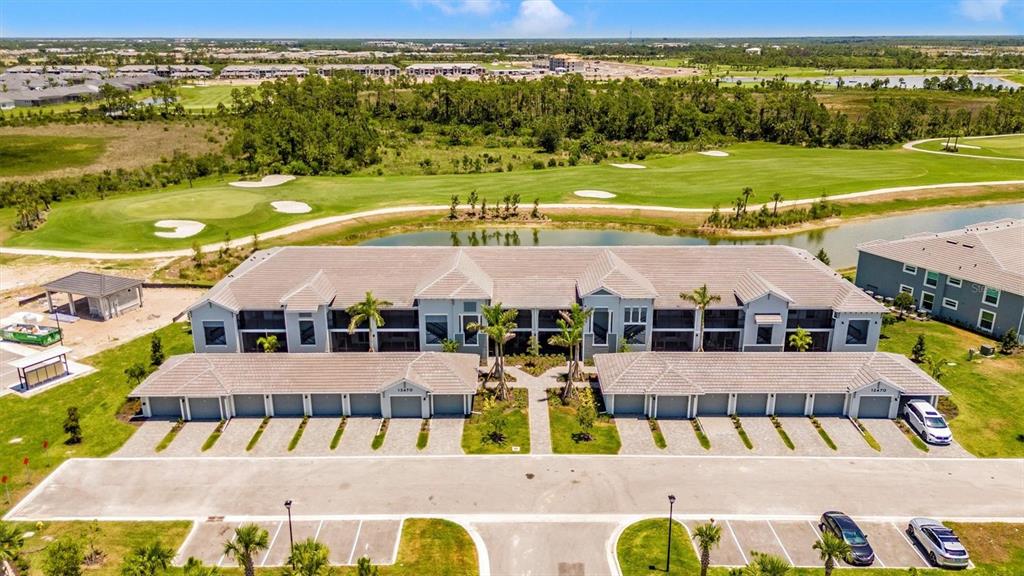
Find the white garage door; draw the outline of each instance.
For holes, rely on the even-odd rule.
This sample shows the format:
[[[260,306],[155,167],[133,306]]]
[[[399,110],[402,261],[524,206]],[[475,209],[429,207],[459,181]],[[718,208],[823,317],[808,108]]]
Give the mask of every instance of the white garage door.
[[[221,411],[219,398],[188,398],[190,415],[192,420],[220,420],[222,416]]]
[[[813,412],[814,416],[842,416],[845,399],[845,394],[816,394],[814,399]]]
[[[300,417],[304,416],[303,398],[301,394],[274,394],[272,398],[274,413],[275,417]]]
[[[262,418],[266,416],[266,410],[263,396],[259,394],[247,394],[245,395],[234,395],[233,398],[235,413],[236,417],[245,417]]]
[[[150,409],[152,418],[177,420],[182,418],[182,414],[180,401],[180,397],[149,397],[148,402]]]
[[[423,402],[421,396],[393,396],[390,398],[391,410],[391,418],[422,418],[422,410],[421,406]]]
[[[350,403],[351,415],[356,416],[381,416],[381,400],[379,394],[352,394],[350,397]]]
[[[768,394],[740,394],[737,396],[736,413],[741,416],[762,416],[766,415]]]
[[[891,397],[887,396],[861,396],[859,400],[859,405],[858,418],[888,418],[891,401]]]
[[[642,415],[644,412],[645,395],[632,395],[616,394],[614,397],[614,414],[623,416],[638,415]]]
[[[316,417],[332,417],[341,416],[343,412],[342,405],[342,394],[312,394],[311,401],[312,415]]]
[[[433,416],[464,416],[464,397],[461,395],[433,395]]]
[[[805,410],[806,394],[785,393],[776,395],[774,415],[781,416],[804,416]]]
[[[727,415],[729,398],[729,394],[706,394],[698,397],[698,406],[697,408],[699,416],[723,416]]]
[[[688,396],[657,396],[657,418],[662,419],[681,419],[687,417],[688,401]]]

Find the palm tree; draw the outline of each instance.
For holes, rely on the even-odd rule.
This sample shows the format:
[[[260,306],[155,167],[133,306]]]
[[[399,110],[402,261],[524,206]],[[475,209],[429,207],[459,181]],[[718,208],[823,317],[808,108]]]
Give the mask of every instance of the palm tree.
[[[201,560],[190,556],[183,567],[183,572],[184,576],[220,576],[220,569],[215,566],[205,566]]]
[[[243,567],[245,576],[254,576],[255,572],[254,563],[254,556],[265,550],[269,547],[269,536],[267,531],[254,524],[246,524],[236,528],[233,539],[224,544],[224,554],[233,558],[239,565]]]
[[[515,321],[518,316],[518,311],[514,309],[504,310],[500,302],[490,306],[483,306],[482,315],[485,323],[471,323],[466,326],[466,331],[477,332],[483,332],[495,345],[495,365],[491,372],[496,372],[498,379],[498,385],[496,389],[496,394],[499,400],[508,400],[508,389],[505,377],[504,366],[504,345],[515,337],[514,331],[517,327]]]
[[[583,333],[587,319],[592,315],[593,310],[574,303],[568,311],[560,311],[560,317],[555,321],[561,331],[549,338],[549,344],[567,348],[569,352],[570,359],[566,382],[562,396],[567,401],[573,394],[575,389],[573,383],[577,380],[580,371],[579,364],[582,353]]]
[[[276,352],[279,346],[279,341],[277,335],[267,334],[258,338],[256,342],[258,347],[259,347],[266,353],[271,353]]]
[[[777,216],[777,209],[778,205],[783,199],[783,195],[779,192],[774,192],[771,198],[774,204],[773,209],[773,216]]]
[[[14,561],[24,544],[23,532],[13,524],[4,522],[0,522],[0,562],[7,561]]]
[[[705,313],[708,306],[712,303],[721,301],[721,296],[711,293],[705,283],[701,287],[696,289],[689,293],[680,293],[680,298],[696,305],[700,312],[700,334],[697,351],[702,353],[704,335]]]
[[[717,546],[721,539],[721,528],[714,524],[713,521],[697,526],[693,534],[693,539],[697,541],[697,544],[700,551],[700,561],[701,567],[700,576],[706,576],[708,568],[710,564],[710,553],[712,548]]]
[[[288,559],[288,566],[283,573],[287,576],[322,576],[333,573],[328,559],[329,549],[323,544],[310,538],[295,544]]]
[[[821,559],[824,563],[824,576],[830,576],[838,560],[845,559],[850,554],[851,550],[850,546],[843,539],[836,536],[830,532],[822,532],[822,538],[814,543],[812,548],[818,551]]]
[[[808,350],[813,343],[812,337],[808,331],[798,326],[795,332],[789,336],[789,345],[798,352],[804,352]]]
[[[742,191],[743,206],[743,210],[744,214],[747,210],[747,207],[749,202],[749,198],[753,196],[753,189],[750,187],[745,187]]]
[[[757,552],[753,552],[754,559],[740,573],[744,576],[785,576],[789,571],[791,567],[789,563],[784,559],[775,555]]]
[[[384,325],[384,321],[380,311],[383,307],[393,306],[391,302],[375,298],[371,292],[367,290],[364,300],[349,307],[346,311],[350,316],[350,322],[348,328],[349,334],[353,334],[358,327],[364,323],[369,322],[369,351],[372,352],[376,351],[376,329]]]
[[[122,576],[153,576],[166,571],[174,555],[174,551],[157,541],[134,548],[131,553],[125,560],[121,570]]]

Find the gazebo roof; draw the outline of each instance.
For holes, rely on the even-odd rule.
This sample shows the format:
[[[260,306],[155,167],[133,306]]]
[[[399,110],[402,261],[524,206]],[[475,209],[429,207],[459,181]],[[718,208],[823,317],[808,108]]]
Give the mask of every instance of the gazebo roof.
[[[44,289],[49,292],[66,292],[88,297],[105,297],[142,284],[141,280],[116,276],[83,271],[78,271],[44,285]]]

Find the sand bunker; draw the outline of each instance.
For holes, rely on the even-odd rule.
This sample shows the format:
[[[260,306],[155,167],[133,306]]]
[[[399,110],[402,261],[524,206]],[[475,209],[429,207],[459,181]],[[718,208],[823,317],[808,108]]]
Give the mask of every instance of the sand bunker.
[[[311,207],[307,204],[303,202],[293,201],[275,201],[270,204],[276,211],[281,213],[296,214],[307,213],[311,211]]]
[[[263,188],[277,186],[295,179],[295,176],[289,175],[268,175],[263,177],[260,181],[238,181],[229,183],[230,186],[242,188]]]
[[[728,157],[729,155],[727,152],[714,150],[708,151],[702,151],[698,153],[705,156],[716,157]]]
[[[581,197],[587,198],[606,199],[614,198],[617,196],[614,194],[606,191],[596,190],[579,190],[574,192],[574,195]]]
[[[611,166],[624,169],[644,169],[647,167],[642,165],[630,163],[612,163]]]
[[[193,236],[199,233],[205,228],[205,224],[197,221],[189,220],[163,220],[155,222],[154,226],[158,228],[170,228],[174,231],[159,231],[154,233],[156,236],[164,238],[185,238]]]

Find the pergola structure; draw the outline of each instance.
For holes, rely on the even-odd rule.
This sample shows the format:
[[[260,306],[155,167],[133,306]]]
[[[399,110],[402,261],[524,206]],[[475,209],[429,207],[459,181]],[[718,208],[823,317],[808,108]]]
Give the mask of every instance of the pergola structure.
[[[132,308],[142,306],[142,280],[90,272],[80,271],[43,285],[50,313],[55,313],[52,297],[53,293],[67,293],[71,315],[78,316],[74,295],[84,296],[88,303],[88,314],[99,319],[106,320],[119,315]]]
[[[68,374],[69,370],[67,355],[72,349],[64,346],[59,346],[41,352],[20,358],[9,363],[18,373],[21,389],[27,391],[36,386]]]

